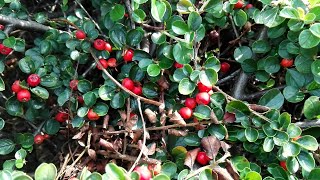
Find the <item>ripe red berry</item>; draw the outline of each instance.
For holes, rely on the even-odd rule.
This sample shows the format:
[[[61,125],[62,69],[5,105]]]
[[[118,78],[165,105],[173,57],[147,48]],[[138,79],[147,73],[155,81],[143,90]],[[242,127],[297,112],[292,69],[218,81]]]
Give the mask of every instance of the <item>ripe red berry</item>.
[[[110,43],[106,42],[105,45],[105,50],[109,52],[110,54],[112,51],[112,47]]]
[[[85,32],[81,30],[77,30],[75,34],[75,35],[77,39],[81,40],[86,38],[86,36]]]
[[[44,139],[49,139],[50,137],[50,135],[46,134],[43,135]]]
[[[5,26],[1,24],[0,25],[0,30],[4,30]]]
[[[41,81],[40,76],[37,74],[32,74],[28,76],[27,81],[28,85],[32,87],[35,87],[39,85]]]
[[[179,111],[179,113],[183,119],[187,119],[191,118],[193,112],[192,111],[189,107],[182,107]]]
[[[301,136],[298,136],[291,139],[294,141],[296,141],[301,138]]]
[[[114,58],[109,58],[107,62],[108,66],[111,67],[116,67],[117,66],[116,62],[117,64],[117,60]]]
[[[7,55],[11,53],[12,51],[12,49],[3,45],[4,44],[0,44],[0,53],[4,55]]]
[[[24,89],[20,90],[17,94],[17,100],[21,102],[27,102],[31,99],[31,95],[29,91],[27,89]]]
[[[126,50],[123,57],[124,61],[128,62],[132,61],[134,55],[134,51],[131,49],[127,49],[129,50]]]
[[[132,89],[133,90],[131,91],[137,95],[141,95],[142,93],[142,87],[140,86],[136,86]]]
[[[21,81],[17,80],[12,84],[11,88],[12,92],[18,93],[21,89],[22,91],[21,85],[20,87],[20,82]]]
[[[220,66],[221,66],[220,69],[221,72],[223,73],[227,73],[230,69],[230,64],[226,62],[222,62]]]
[[[74,91],[77,90],[78,80],[76,79],[72,79],[74,80],[71,80],[69,84],[70,88]]]
[[[101,51],[105,49],[105,46],[106,42],[104,40],[100,39],[96,39],[94,42],[94,47],[96,50],[100,50]]]
[[[77,99],[80,104],[83,104],[84,102],[83,96],[79,95],[81,96],[77,96]]]
[[[180,69],[178,68],[183,68],[183,64],[179,64],[178,62],[175,62],[174,65],[175,68]]]
[[[197,104],[195,98],[186,98],[185,102],[185,106],[191,109],[194,109],[195,108]]]
[[[234,5],[234,9],[240,9],[244,6],[244,2],[242,0],[238,0],[238,2]]]
[[[43,135],[39,134],[37,134],[34,138],[34,143],[37,144],[42,144],[45,139]]]
[[[102,67],[98,64],[95,66],[100,70],[102,70],[104,68],[105,70],[108,66],[108,64],[106,60],[104,59],[99,59],[100,64],[101,62]]]
[[[247,9],[253,8],[253,5],[249,3],[249,5],[248,3],[245,7],[245,9]]]
[[[139,180],[151,180],[152,178],[152,174],[149,169],[145,166],[137,166],[134,168],[134,172],[137,172],[139,175]]]
[[[61,123],[65,122],[68,118],[69,117],[68,113],[64,112],[58,112],[55,117],[55,120]]]
[[[126,88],[131,91],[134,89],[134,82],[129,78],[124,78],[122,81],[122,85]]]
[[[209,92],[212,88],[212,86],[206,86],[200,82],[197,84],[197,85],[199,92]]]
[[[287,171],[286,161],[280,161],[280,163],[279,163],[282,168],[286,171]]]
[[[205,152],[199,152],[197,155],[196,160],[199,164],[203,165],[207,165],[211,159],[207,156]]]
[[[206,92],[201,92],[197,94],[196,97],[196,101],[199,105],[200,104],[206,105],[210,103],[210,95]]]
[[[90,109],[88,112],[87,116],[89,120],[94,121],[99,119],[100,118],[98,114],[97,113],[92,110],[94,109]]]
[[[292,66],[294,62],[292,59],[284,59],[286,58],[282,59],[281,63],[280,64],[282,67],[287,68]]]

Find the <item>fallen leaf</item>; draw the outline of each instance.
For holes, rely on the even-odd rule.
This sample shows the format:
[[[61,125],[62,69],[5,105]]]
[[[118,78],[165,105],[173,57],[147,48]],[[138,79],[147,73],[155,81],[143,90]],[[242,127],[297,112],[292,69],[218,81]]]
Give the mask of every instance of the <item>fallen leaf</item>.
[[[214,159],[217,155],[221,146],[220,141],[219,139],[214,136],[209,136],[202,138],[201,143],[202,146],[206,152],[209,158]]]
[[[239,174],[233,164],[227,159],[225,163],[225,167],[226,169],[233,178],[235,180],[239,180],[240,178]]]
[[[148,119],[151,123],[156,123],[157,119],[156,113],[148,108],[146,109],[145,109],[144,113],[145,113]]]
[[[96,160],[96,151],[92,149],[88,149],[88,154],[91,159]]]
[[[196,148],[196,149],[191,150],[187,152],[185,160],[184,165],[188,166],[190,169],[193,169],[193,165],[195,164],[196,157],[198,153],[199,151],[200,153],[200,148]]]
[[[168,129],[168,134],[174,135],[178,137],[182,137],[187,135],[188,133],[189,132],[180,130],[172,129]]]
[[[217,175],[218,173],[218,179],[221,180],[234,180],[227,170],[224,168],[219,167],[221,166],[217,166],[212,169]]]
[[[175,124],[180,124],[178,125],[186,126],[186,123],[179,113],[176,111],[175,110],[171,116],[170,115],[170,119],[169,121]]]

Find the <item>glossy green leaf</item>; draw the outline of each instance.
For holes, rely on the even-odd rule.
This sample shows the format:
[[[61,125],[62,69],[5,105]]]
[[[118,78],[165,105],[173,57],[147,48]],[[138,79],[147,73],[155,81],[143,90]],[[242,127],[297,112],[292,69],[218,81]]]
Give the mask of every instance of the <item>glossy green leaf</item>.
[[[276,89],[271,89],[273,90],[270,90],[261,97],[258,103],[258,104],[272,108],[278,109],[281,108],[284,102],[284,98],[280,90]]]
[[[318,144],[316,139],[312,136],[308,135],[305,135],[303,136],[294,142],[295,143],[302,147],[302,148],[312,151],[314,151],[318,149]]]
[[[151,0],[151,14],[154,19],[159,22],[162,22],[164,16],[166,11],[166,4],[164,2],[156,0]]]
[[[320,118],[320,113],[319,108],[320,110],[320,104],[319,97],[313,96],[310,97],[305,101],[303,109],[303,112],[307,119]]]
[[[49,97],[49,93],[46,89],[39,86],[32,88],[31,91],[32,93],[43,99],[48,99]]]
[[[35,172],[35,180],[42,180],[55,179],[57,175],[57,170],[54,164],[50,163],[51,164],[43,163],[41,164],[37,167],[37,168]]]
[[[269,137],[267,137],[264,139],[263,146],[263,150],[266,152],[271,152],[272,151],[274,147],[274,143],[273,138]]]
[[[320,37],[315,36],[310,30],[306,29],[307,30],[303,30],[300,34],[299,37],[299,44],[302,48],[306,48],[306,49],[314,47],[318,45],[320,41]]]
[[[245,129],[245,135],[248,141],[251,142],[255,142],[258,138],[259,134],[257,130],[253,128],[249,127]]]
[[[125,9],[123,5],[118,4],[114,6],[112,6],[112,10],[110,12],[110,16],[111,20],[116,21],[117,21],[123,18],[123,17],[125,13]]]
[[[306,151],[301,151],[297,158],[297,159],[299,163],[303,169],[304,170],[308,172],[310,172],[315,166],[315,161],[311,153],[305,152]]]
[[[241,63],[245,60],[252,58],[252,52],[250,48],[246,46],[242,46],[237,48],[236,48],[234,52],[234,57],[237,62]]]
[[[8,139],[0,139],[0,155],[6,155],[10,153],[14,150],[15,146],[15,144],[12,140]]]
[[[192,93],[195,89],[196,86],[194,82],[192,82],[187,78],[183,78],[179,83],[179,88],[178,86],[179,92],[180,94],[184,95],[188,95]]]

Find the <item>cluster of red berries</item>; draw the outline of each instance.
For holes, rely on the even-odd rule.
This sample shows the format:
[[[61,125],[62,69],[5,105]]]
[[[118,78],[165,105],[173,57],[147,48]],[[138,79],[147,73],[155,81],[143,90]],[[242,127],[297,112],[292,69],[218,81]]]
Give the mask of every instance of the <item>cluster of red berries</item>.
[[[196,95],[196,97],[194,98],[187,98],[185,101],[185,107],[182,107],[179,111],[179,113],[183,119],[190,119],[193,113],[192,109],[194,109],[197,105],[208,105],[210,102],[210,96],[209,91],[211,94],[212,86],[206,86],[200,82],[199,82],[197,86],[199,91]]]
[[[245,3],[241,0],[240,0],[234,5],[234,9],[242,9],[243,8]],[[245,6],[245,9],[249,9],[253,7],[253,5],[249,3]]]
[[[51,137],[47,134],[41,135],[43,134],[37,134],[34,138],[34,143],[37,144],[42,144],[44,140],[49,138]]]
[[[17,93],[17,100],[21,102],[28,102],[31,98],[31,94],[28,89],[25,89],[21,87],[20,82],[21,81],[17,80],[12,84],[11,89],[14,93]],[[28,76],[27,80],[27,84],[31,87],[35,87],[39,85],[41,81],[40,76],[36,74],[32,74]]]
[[[126,88],[134,93],[134,94],[138,95],[142,95],[142,86],[140,85],[135,85],[134,81],[132,79],[128,78],[124,78],[122,81],[122,85]]]

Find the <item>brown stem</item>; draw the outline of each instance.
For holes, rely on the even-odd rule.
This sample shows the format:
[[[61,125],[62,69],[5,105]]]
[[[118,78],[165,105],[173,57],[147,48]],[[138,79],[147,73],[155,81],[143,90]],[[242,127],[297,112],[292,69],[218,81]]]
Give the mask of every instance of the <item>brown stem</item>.
[[[109,77],[115,84],[127,93],[136,98],[136,99],[140,98],[140,100],[144,101],[146,103],[151,104],[156,106],[165,107],[165,104],[160,102],[149,99],[139,96],[135,94],[134,93],[123,86],[104,68],[103,67],[96,56],[92,50],[91,48],[90,51],[90,52],[92,56],[98,65],[102,67],[103,69],[102,68],[103,73]]]
[[[107,157],[107,158],[118,159],[119,159],[132,162],[136,161],[137,158],[134,156],[119,154],[112,154],[109,152],[103,150],[99,150],[98,152],[97,150],[97,154],[100,154]],[[139,163],[156,164],[160,163],[160,161],[156,159],[150,158],[141,158],[139,161]]]

